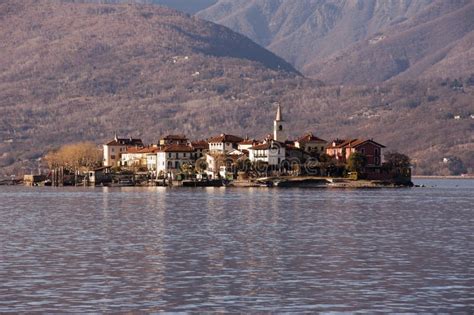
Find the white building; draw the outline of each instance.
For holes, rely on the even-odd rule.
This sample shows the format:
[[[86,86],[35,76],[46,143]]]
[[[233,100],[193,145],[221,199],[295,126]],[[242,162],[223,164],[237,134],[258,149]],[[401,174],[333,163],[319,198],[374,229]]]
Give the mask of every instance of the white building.
[[[225,155],[213,154],[207,154],[205,155],[206,159],[206,166],[207,166],[205,171],[208,177],[211,178],[217,178],[220,170],[220,167],[218,161],[219,157],[220,158]]]
[[[132,148],[127,148],[126,151],[121,154],[120,162],[120,166],[127,167],[137,167],[141,166],[146,165],[146,154],[141,152],[143,148],[130,147]],[[145,158],[145,163],[144,161]]]
[[[278,166],[285,160],[286,154],[286,149],[284,144],[278,141],[270,140],[268,142],[254,146],[249,149],[249,157],[250,161],[254,163],[259,161],[263,162],[268,163],[269,166]]]
[[[156,155],[159,150],[158,146],[151,146],[143,148],[139,148],[131,147],[133,148],[128,148],[126,152],[122,153],[120,165],[124,167],[137,167],[146,168],[150,171],[156,170]],[[155,164],[151,164],[150,160],[155,160]]]
[[[156,169],[159,174],[161,172],[165,174],[171,173],[175,173],[179,171],[183,165],[187,164],[189,165],[193,165],[194,159],[194,150],[192,147],[185,145],[169,145],[159,150],[157,154],[157,164]]]
[[[216,153],[206,154],[206,163],[207,167],[205,172],[209,178],[213,178],[214,179],[219,177],[226,179],[231,179],[234,173],[234,167],[238,160],[243,158],[247,158],[245,154],[238,150],[233,150],[226,154],[220,153]]]
[[[128,149],[133,147],[138,148],[143,148],[143,143],[141,139],[125,138],[118,138],[116,134],[114,140],[109,142],[103,146],[103,165],[106,167],[114,167],[119,166],[122,154],[126,152]]]
[[[158,161],[157,156],[158,151],[154,153],[150,153],[146,154],[146,163],[148,171],[153,172],[155,172],[157,169],[157,165]]]
[[[194,150],[194,157],[196,160],[202,158],[209,150],[209,143],[206,141],[200,140],[202,141],[196,141],[191,143],[191,145]]]
[[[246,154],[242,151],[237,149],[235,149],[230,151],[225,154],[229,157],[234,158],[239,158],[245,155]]]
[[[245,139],[247,140],[244,140],[238,144],[238,150],[241,151],[247,150],[251,148],[252,147],[257,144],[257,141],[255,140]]]
[[[215,153],[219,152],[221,153],[225,153],[234,149],[238,149],[238,144],[244,140],[240,137],[232,135],[221,134],[221,135],[211,138],[208,140],[209,146],[209,150],[211,153]]]

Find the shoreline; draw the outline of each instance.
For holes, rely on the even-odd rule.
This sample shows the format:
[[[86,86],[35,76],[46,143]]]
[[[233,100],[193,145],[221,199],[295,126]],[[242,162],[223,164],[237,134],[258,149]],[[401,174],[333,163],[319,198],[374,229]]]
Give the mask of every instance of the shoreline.
[[[357,189],[390,188],[407,188],[416,187],[410,179],[400,180],[389,180],[385,181],[377,180],[353,180],[346,178],[316,177],[314,176],[303,176],[301,177],[267,177],[252,179],[244,179],[229,181],[222,180],[200,181],[193,180],[173,181],[161,185],[157,182],[138,183],[123,185],[117,184],[91,185],[88,187],[158,187],[183,188],[213,187],[230,188],[271,188],[275,189],[296,188],[319,189]],[[84,187],[84,185],[79,185],[71,187]]]
[[[214,187],[237,188],[256,188],[260,187],[267,188],[301,188],[324,189],[357,189],[380,188],[401,188],[420,187],[413,181],[420,180],[474,180],[474,176],[412,176],[411,181],[392,181],[370,180],[353,180],[346,178],[337,178],[310,176],[303,176],[301,177],[268,177],[244,180],[236,180],[229,182],[222,181],[218,183],[212,182],[186,180],[179,182],[173,182],[171,186],[175,188],[188,187]],[[149,182],[147,183],[137,183],[130,185],[88,185],[88,187],[151,187],[168,186]],[[46,186],[39,182],[32,185],[20,180],[1,180],[0,186]],[[86,187],[83,185],[64,185],[63,187]]]
[[[474,179],[474,175],[470,175],[462,176],[463,175],[455,176],[449,176],[431,175],[414,175],[413,174],[412,179],[446,179],[465,180],[472,180]]]

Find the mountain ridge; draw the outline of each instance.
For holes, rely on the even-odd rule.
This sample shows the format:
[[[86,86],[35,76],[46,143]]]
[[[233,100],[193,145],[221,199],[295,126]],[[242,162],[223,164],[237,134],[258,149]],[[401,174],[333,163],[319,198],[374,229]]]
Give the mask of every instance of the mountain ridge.
[[[444,33],[435,34],[431,33],[430,39],[433,43],[439,40],[450,43],[449,37],[454,32],[449,32],[449,28],[463,26],[467,28],[461,35],[469,38],[474,28],[467,12],[472,12],[473,0],[446,1],[438,0],[423,0],[388,1],[374,0],[366,1],[346,0],[304,0],[296,3],[287,1],[263,0],[239,1],[219,0],[216,4],[196,14],[200,17],[227,26],[236,31],[246,35],[291,63],[305,75],[323,80],[329,83],[342,84],[356,84],[375,83],[393,79],[420,60],[419,56],[413,56],[407,63],[402,59],[398,62],[387,58],[387,54],[401,50],[406,46],[414,44],[415,49],[423,49],[423,37],[420,27],[428,28],[430,23],[439,29],[444,28]],[[368,43],[383,37],[379,45],[393,37],[398,37],[398,43],[383,52],[373,47]],[[376,64],[366,68],[359,69],[353,64],[364,59],[383,59],[389,66]],[[437,73],[442,74],[442,70],[430,70],[431,65],[422,63],[417,65],[418,71],[412,72]],[[465,72],[461,66],[457,66],[462,75],[468,75],[472,68]],[[442,47],[431,45],[431,49],[441,50],[438,55],[442,55]],[[447,16],[455,13],[459,17],[448,19]],[[330,72],[337,65],[337,75]],[[425,57],[432,53],[425,48]],[[451,70],[447,66],[444,71]],[[344,56],[348,61],[341,60]]]

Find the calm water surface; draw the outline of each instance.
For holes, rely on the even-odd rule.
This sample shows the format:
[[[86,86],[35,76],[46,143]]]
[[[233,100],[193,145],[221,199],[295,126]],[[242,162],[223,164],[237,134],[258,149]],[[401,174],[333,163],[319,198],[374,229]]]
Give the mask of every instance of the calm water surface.
[[[150,188],[98,189],[0,187],[0,312],[52,312],[179,311],[383,311],[474,312],[474,180],[445,181],[422,181],[428,188],[367,190],[241,189],[170,189]]]

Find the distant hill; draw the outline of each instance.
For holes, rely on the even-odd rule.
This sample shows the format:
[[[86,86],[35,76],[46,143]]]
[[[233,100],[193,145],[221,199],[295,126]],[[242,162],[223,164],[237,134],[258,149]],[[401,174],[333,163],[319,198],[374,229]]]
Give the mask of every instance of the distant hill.
[[[108,4],[154,4],[164,6],[178,10],[190,14],[194,14],[207,8],[217,3],[217,0],[62,0],[77,3],[85,3]]]
[[[288,63],[246,38],[224,27],[172,10],[153,5],[97,4],[44,0],[0,1],[0,120],[0,175],[34,171],[44,153],[65,143],[87,140],[100,144],[110,139],[114,133],[142,138],[147,142],[156,142],[160,136],[169,133],[185,133],[193,139],[201,139],[224,132],[263,137],[271,131],[276,102],[282,103],[292,138],[310,130],[329,140],[334,137],[374,137],[391,148],[412,155],[417,165],[416,172],[426,174],[454,172],[442,163],[444,157],[459,158],[466,169],[474,169],[474,122],[473,118],[474,74],[455,80],[421,80],[354,87],[324,86],[320,81],[304,78]],[[461,54],[469,54],[469,42],[456,47]],[[448,54],[443,62],[449,63],[453,57]]]
[[[215,4],[218,0],[191,0],[193,1],[187,0],[151,0],[156,4],[167,6],[181,11],[193,14],[203,10]]]
[[[398,78],[439,77],[458,75],[469,75],[474,69],[473,39],[474,29],[474,1],[470,0],[447,1],[443,0],[409,0],[397,1],[375,0],[301,0],[297,1],[273,0],[219,0],[216,4],[198,13],[199,17],[224,25],[249,37],[291,63],[306,75],[332,83],[355,84],[376,83]]]

